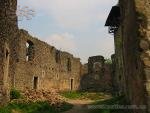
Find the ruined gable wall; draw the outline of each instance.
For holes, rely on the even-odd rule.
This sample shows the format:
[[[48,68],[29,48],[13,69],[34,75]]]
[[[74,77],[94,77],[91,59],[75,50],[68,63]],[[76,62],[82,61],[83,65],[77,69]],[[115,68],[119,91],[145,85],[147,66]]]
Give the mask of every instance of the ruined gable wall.
[[[143,39],[140,32],[140,25],[141,23],[143,27],[143,17],[145,17],[145,16],[149,18],[147,14],[143,16],[143,14],[147,9],[148,8],[149,10],[148,4],[148,0],[120,0],[121,13],[122,19],[121,17],[121,22],[123,42],[123,47],[124,65],[124,73],[126,90],[125,94],[131,104],[136,105],[147,105],[148,99],[146,99],[147,97],[147,92],[145,87],[146,79],[145,73],[144,71],[144,67],[143,63],[141,59],[141,55],[143,52],[141,49],[140,45],[141,39]],[[145,110],[132,110],[136,113],[144,113],[147,111]],[[141,20],[142,17],[142,22]]]
[[[105,64],[105,61],[103,56],[92,56],[94,57],[89,57],[88,63],[87,66],[83,67],[82,77],[81,82],[81,88],[82,90],[91,91],[99,91],[110,92],[111,88],[111,77],[110,66],[109,64]]]
[[[60,90],[71,90],[71,79],[73,79],[73,86],[72,90],[76,90],[79,88],[80,76],[80,65],[81,67],[80,59],[72,57],[74,56],[66,52],[59,51],[55,48],[54,47],[49,45],[46,43],[41,41],[36,38],[34,38],[27,33],[26,31],[22,30],[20,30],[19,44],[19,48],[21,48],[17,51],[18,55],[18,61],[16,62],[15,77],[14,76],[15,83],[14,83],[16,88],[19,89],[23,90],[26,88],[34,89],[33,88],[34,80],[34,77],[38,77],[38,89],[43,89],[48,90],[46,89],[54,88]],[[33,54],[34,58],[30,61],[26,61],[26,52],[27,54],[26,43],[27,41],[31,41],[33,44]],[[71,64],[71,71],[68,71],[67,63],[69,57]],[[59,62],[56,62],[56,52],[59,52]]]

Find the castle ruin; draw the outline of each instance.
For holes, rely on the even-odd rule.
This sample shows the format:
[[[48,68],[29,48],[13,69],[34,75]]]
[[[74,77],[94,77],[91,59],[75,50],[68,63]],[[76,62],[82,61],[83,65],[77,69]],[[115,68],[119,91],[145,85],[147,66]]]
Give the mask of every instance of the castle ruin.
[[[80,83],[81,67],[80,59],[74,57],[69,53],[58,50],[54,47],[47,44],[29,35],[27,31],[18,29],[16,12],[17,4],[17,0],[2,0],[0,3],[0,27],[1,31],[0,40],[0,104],[2,105],[8,102],[9,100],[9,93],[11,88],[15,88],[19,90],[32,89],[38,89],[36,90],[42,89],[47,90],[51,88],[54,88],[60,90],[75,90],[79,89],[80,85],[78,84]]]
[[[102,57],[98,56],[94,58],[90,57],[88,64],[83,66],[80,62],[80,59],[74,57],[71,54],[57,50],[56,48],[45,43],[29,35],[27,31],[18,29],[16,12],[17,4],[17,0],[1,0],[0,5],[0,105],[6,104],[9,100],[9,93],[11,88],[16,88],[20,90],[31,89],[43,89],[47,90],[51,88],[55,88],[61,90],[76,90],[80,89],[81,79],[83,73],[87,72],[89,76],[96,80],[103,76],[104,72],[104,62]],[[146,105],[146,109],[134,109],[132,113],[149,113],[150,111],[150,56],[150,12],[150,0],[119,0],[119,4],[113,7],[110,13],[106,22],[106,26],[109,26],[109,33],[113,34],[115,39],[115,53],[116,54],[112,55],[113,67],[112,83],[113,89],[115,95],[125,95],[127,101],[132,105]],[[91,83],[93,86],[93,81]]]
[[[66,91],[81,90],[81,80],[83,72],[83,66],[81,63],[79,58],[76,58],[71,54],[67,52],[61,51],[50,45],[45,42],[41,41],[34,37],[33,37],[26,31],[18,28],[17,21],[16,11],[17,5],[17,0],[3,0],[0,3],[0,27],[1,31],[0,40],[0,92],[0,104],[2,105],[6,104],[9,100],[9,93],[12,88],[22,91],[29,89],[41,90],[49,90],[52,88],[56,89],[60,91]],[[103,63],[101,64],[94,64],[96,73],[103,73],[101,69],[100,70],[97,68],[103,68]],[[93,60],[98,58],[99,57],[93,58]],[[87,68],[86,68],[86,70],[92,70]]]

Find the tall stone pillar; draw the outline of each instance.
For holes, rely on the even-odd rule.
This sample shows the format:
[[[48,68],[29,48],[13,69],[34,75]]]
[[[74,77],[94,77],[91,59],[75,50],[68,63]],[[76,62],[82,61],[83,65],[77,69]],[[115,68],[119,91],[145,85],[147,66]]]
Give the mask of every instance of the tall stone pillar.
[[[6,104],[9,100],[9,82],[8,78],[9,68],[9,48],[7,42],[6,44],[6,40],[1,38],[0,41],[0,105],[2,105]]]
[[[8,46],[10,46],[9,42],[12,37],[14,36],[13,34],[15,33],[14,30],[15,29],[17,28],[17,17],[16,13],[17,5],[17,0],[0,0],[0,105],[2,105],[6,104],[9,100],[9,62],[10,56],[9,58],[10,50],[9,52],[10,47]]]

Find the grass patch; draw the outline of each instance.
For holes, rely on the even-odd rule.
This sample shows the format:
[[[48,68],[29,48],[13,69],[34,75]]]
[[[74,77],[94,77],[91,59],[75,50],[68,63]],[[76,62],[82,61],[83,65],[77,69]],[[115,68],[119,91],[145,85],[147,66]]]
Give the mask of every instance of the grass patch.
[[[125,105],[126,103],[125,98],[122,96],[118,97],[115,97],[107,100],[101,101],[97,101],[90,105],[111,105],[109,106],[114,105]],[[88,113],[130,113],[132,112],[128,110],[116,109],[90,109],[90,112]]]
[[[68,103],[65,103],[59,108],[59,112],[69,111],[67,110],[72,109],[73,105]]]
[[[60,92],[60,95],[66,98],[71,99],[84,99],[97,100],[103,99],[109,96],[103,93],[97,92],[96,93],[92,92],[83,92],[75,91],[71,91],[69,92]]]
[[[84,94],[85,96],[85,93],[81,92],[70,91],[68,92],[60,92],[60,95],[66,98],[71,99],[79,99],[83,97]]]
[[[67,103],[64,103],[59,109],[53,106],[50,106],[48,102],[37,102],[33,103],[35,102],[32,102],[28,103],[11,103],[9,104],[5,107],[0,108],[0,113],[59,113],[65,111],[66,111],[72,108],[72,105]]]

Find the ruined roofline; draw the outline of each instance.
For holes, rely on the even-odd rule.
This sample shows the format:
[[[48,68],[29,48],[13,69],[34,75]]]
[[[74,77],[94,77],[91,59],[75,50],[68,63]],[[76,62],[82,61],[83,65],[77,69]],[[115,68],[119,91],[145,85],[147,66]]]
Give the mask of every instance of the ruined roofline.
[[[115,5],[117,6],[113,6],[106,20],[105,26],[119,26],[120,22],[120,18],[121,14],[120,13],[120,9],[119,5]]]
[[[28,31],[27,31],[23,29],[19,29],[20,33],[22,33],[28,36],[28,38],[29,36],[31,40],[34,40],[39,41],[49,48],[52,48],[56,50],[56,51],[60,51],[60,54],[68,56],[70,56],[75,59],[80,61],[80,58],[76,57],[72,54],[66,51],[62,51],[51,45],[44,41],[43,41],[36,37],[31,36]]]

